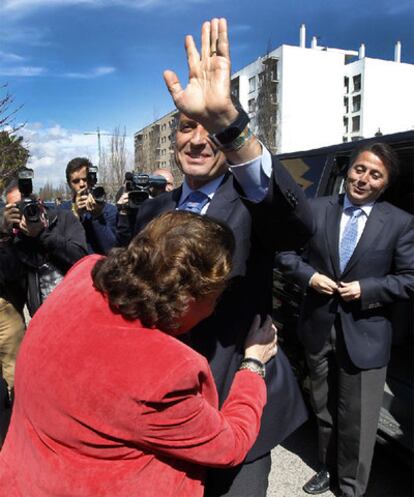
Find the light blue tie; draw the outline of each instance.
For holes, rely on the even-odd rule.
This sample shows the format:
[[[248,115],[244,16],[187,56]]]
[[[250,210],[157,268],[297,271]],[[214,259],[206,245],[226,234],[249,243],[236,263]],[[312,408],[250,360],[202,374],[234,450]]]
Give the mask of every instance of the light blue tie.
[[[357,244],[358,238],[358,218],[363,212],[361,208],[353,206],[345,208],[345,212],[352,214],[347,223],[344,229],[340,245],[339,255],[340,261],[340,270],[342,274],[351,257]]]
[[[200,214],[203,208],[209,201],[209,197],[204,193],[200,191],[192,191],[188,196],[181,206],[179,206],[178,210],[184,210]]]

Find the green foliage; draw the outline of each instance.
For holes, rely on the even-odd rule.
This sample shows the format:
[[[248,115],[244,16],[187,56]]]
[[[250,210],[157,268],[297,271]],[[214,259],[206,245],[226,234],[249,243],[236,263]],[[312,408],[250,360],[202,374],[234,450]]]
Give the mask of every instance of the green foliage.
[[[28,150],[23,145],[23,139],[24,138],[10,134],[8,131],[4,130],[0,132],[0,189],[2,189],[10,178],[20,169],[25,166],[30,155]]]

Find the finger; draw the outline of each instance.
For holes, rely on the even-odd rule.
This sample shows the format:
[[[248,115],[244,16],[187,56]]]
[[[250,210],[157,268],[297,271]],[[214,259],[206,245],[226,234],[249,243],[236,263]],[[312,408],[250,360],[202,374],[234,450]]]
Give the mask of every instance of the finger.
[[[227,22],[225,18],[220,18],[218,24],[218,34],[217,51],[218,55],[222,56],[230,60],[229,46],[228,37]]]
[[[273,322],[271,316],[269,315],[267,315],[264,322],[262,326],[262,330],[274,336],[273,326]]]
[[[176,100],[183,91],[179,80],[175,72],[169,70],[165,70],[163,74],[164,80],[169,91],[174,101],[175,102],[177,101]]]
[[[203,23],[202,27],[201,38],[201,60],[207,61],[210,57],[210,44],[211,36],[210,38],[211,25],[209,21]]]
[[[211,20],[210,41],[210,56],[213,56],[217,54],[218,50],[218,46],[219,26],[219,19],[215,18]]]
[[[260,315],[256,314],[254,317],[254,318],[250,327],[249,334],[254,332],[259,328],[260,324]]]
[[[198,66],[200,62],[200,55],[197,49],[193,38],[191,35],[187,35],[185,39],[185,48],[186,50],[188,67],[189,67],[190,76],[196,71]]]

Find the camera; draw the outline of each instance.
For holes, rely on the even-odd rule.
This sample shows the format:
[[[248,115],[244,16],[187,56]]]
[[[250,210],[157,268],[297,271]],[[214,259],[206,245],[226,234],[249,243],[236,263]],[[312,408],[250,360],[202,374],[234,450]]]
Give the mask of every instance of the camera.
[[[94,199],[97,203],[101,203],[105,202],[106,196],[106,192],[102,186],[97,185],[97,176],[98,168],[95,166],[89,166],[87,176],[88,191],[84,193],[91,193]]]
[[[143,202],[150,197],[153,189],[165,189],[167,181],[163,176],[153,175],[149,175],[145,173],[127,172],[125,175],[125,191],[129,193],[127,207],[130,209],[138,209]]]
[[[34,223],[39,222],[42,210],[41,204],[32,196],[33,188],[33,181],[34,173],[32,169],[28,168],[23,168],[18,173],[18,187],[22,198],[18,205],[21,215],[24,216],[28,223]]]

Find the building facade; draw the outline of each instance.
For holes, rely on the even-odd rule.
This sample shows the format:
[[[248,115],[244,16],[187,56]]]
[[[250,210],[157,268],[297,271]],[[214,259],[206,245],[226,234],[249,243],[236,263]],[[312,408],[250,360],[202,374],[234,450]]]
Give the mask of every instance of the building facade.
[[[176,166],[174,158],[173,145],[176,123],[178,112],[174,110],[161,118],[142,129],[134,134],[135,164],[135,170],[139,172],[151,173],[158,168],[164,168],[170,170],[173,174],[176,181],[180,181],[182,176],[181,173]]]

